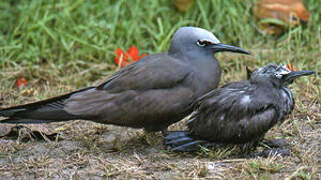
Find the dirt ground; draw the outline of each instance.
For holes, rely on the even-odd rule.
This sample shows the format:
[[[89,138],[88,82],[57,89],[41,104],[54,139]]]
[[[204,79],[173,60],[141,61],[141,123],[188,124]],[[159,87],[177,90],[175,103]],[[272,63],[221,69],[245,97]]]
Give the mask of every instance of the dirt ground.
[[[236,148],[210,150],[209,152],[189,153],[176,153],[168,152],[162,144],[161,134],[146,134],[141,130],[119,127],[102,125],[83,121],[78,121],[63,123],[55,123],[43,126],[49,129],[60,131],[60,135],[51,140],[44,138],[30,137],[20,129],[20,138],[14,135],[0,139],[0,173],[2,178],[7,179],[97,179],[105,178],[118,179],[183,179],[188,178],[243,179],[320,179],[321,149],[321,126],[320,121],[311,122],[311,115],[300,117],[290,117],[281,127],[276,127],[267,134],[267,138],[285,137],[291,144],[292,155],[287,157],[275,156],[264,158],[243,159],[239,158],[228,158]],[[320,106],[314,108],[320,110]]]
[[[237,157],[238,147],[230,147],[219,149],[205,149],[197,153],[170,153],[162,143],[162,134],[147,134],[142,130],[98,124],[85,121],[72,121],[61,123],[44,124],[33,127],[32,133],[26,128],[13,128],[3,124],[0,125],[0,151],[0,179],[196,179],[200,178],[217,179],[321,179],[321,105],[317,95],[320,90],[319,82],[316,77],[311,77],[300,81],[291,86],[295,96],[296,102],[295,110],[282,125],[276,126],[266,134],[265,139],[273,139],[284,138],[290,143],[291,155],[284,157],[277,155],[272,155],[266,158],[259,157],[255,158],[241,158]],[[22,103],[30,102],[70,91],[74,87],[64,85],[43,83],[39,78],[34,78],[25,89],[19,90],[13,87],[9,82],[13,82],[7,75],[3,74],[9,80],[1,82],[0,91],[0,106],[5,107]],[[238,73],[230,76],[225,75],[223,81],[228,81],[241,78]],[[171,127],[171,129],[183,129],[185,119]],[[68,84],[72,79],[60,80],[60,84]],[[259,147],[257,151],[268,149],[268,147]],[[8,70],[7,73],[15,77],[14,72]],[[93,77],[87,77],[86,81],[90,82]],[[57,72],[57,77],[63,76]],[[65,78],[73,78],[71,75]],[[46,74],[42,73],[42,77]]]

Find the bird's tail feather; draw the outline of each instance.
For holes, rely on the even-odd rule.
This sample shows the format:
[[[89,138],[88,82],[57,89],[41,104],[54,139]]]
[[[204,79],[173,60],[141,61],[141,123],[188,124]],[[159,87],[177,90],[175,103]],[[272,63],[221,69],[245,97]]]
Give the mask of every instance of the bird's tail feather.
[[[57,120],[45,120],[29,119],[14,119],[6,118],[8,119],[1,120],[0,123],[16,124],[22,123],[23,124],[36,124],[45,123],[56,122],[60,122]]]
[[[7,119],[1,120],[0,119],[0,123],[8,123],[12,124],[19,123],[26,123],[30,124],[37,123],[44,123],[55,122],[66,121],[75,119],[79,119],[80,117],[70,114],[64,110],[64,101],[72,95],[79,92],[87,90],[94,87],[89,87],[63,95],[36,102],[28,104],[11,107],[3,109],[0,109],[0,116],[7,117]]]

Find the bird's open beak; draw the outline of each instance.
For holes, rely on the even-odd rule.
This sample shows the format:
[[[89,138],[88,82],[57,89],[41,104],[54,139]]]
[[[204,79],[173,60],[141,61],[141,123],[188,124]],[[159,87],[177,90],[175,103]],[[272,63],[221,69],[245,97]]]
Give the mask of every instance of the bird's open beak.
[[[215,52],[219,52],[228,51],[237,53],[248,54],[248,55],[251,54],[247,51],[239,47],[234,46],[221,43],[217,43],[219,44],[214,44],[210,45],[210,49],[211,47],[214,51]]]
[[[314,74],[314,72],[309,70],[305,70],[303,71],[293,71],[284,76],[285,79],[283,80],[290,82],[288,81],[292,81],[297,78],[301,76],[305,76],[309,75]]]

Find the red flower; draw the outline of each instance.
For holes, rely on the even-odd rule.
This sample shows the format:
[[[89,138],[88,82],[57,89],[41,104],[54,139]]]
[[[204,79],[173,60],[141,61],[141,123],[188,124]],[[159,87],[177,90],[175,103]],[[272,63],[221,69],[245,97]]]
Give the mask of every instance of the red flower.
[[[141,58],[147,55],[148,54],[141,54],[143,55],[139,56],[139,51],[135,46],[131,46],[127,51],[126,54],[122,49],[118,48],[115,51],[115,53],[116,55],[114,59],[115,63],[121,67],[123,67],[133,62],[137,61]]]
[[[20,77],[16,82],[15,86],[16,84],[16,88],[17,86],[20,90],[21,89],[27,85],[28,83],[28,82],[24,77]]]

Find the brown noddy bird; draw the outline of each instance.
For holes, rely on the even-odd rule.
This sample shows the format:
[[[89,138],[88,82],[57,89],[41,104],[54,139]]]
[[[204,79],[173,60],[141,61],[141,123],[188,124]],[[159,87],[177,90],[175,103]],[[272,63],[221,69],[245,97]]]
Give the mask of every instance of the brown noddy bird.
[[[188,131],[177,131],[169,132],[165,138],[165,144],[170,145],[172,151],[192,151],[199,150],[199,145],[228,144],[237,144],[241,145],[243,151],[246,152],[256,147],[263,138],[266,132],[278,123],[282,123],[286,117],[290,114],[294,107],[294,101],[293,94],[287,86],[299,77],[313,74],[313,71],[291,71],[285,66],[278,66],[274,64],[269,64],[249,73],[251,79],[243,81],[230,83],[211,91],[198,99],[191,117],[187,122]]]
[[[47,123],[81,119],[106,124],[110,124],[138,128],[143,128],[148,131],[154,131],[165,130],[170,125],[180,120],[192,112],[192,103],[203,94],[217,87],[219,83],[221,74],[220,66],[213,54],[219,52],[227,51],[246,54],[250,54],[241,48],[221,43],[212,33],[204,29],[196,27],[181,27],[174,35],[168,52],[146,56],[134,63],[127,66],[116,72],[99,85],[78,90],[67,94],[28,104],[0,109],[0,116],[7,117],[7,119],[0,121],[0,123]]]

